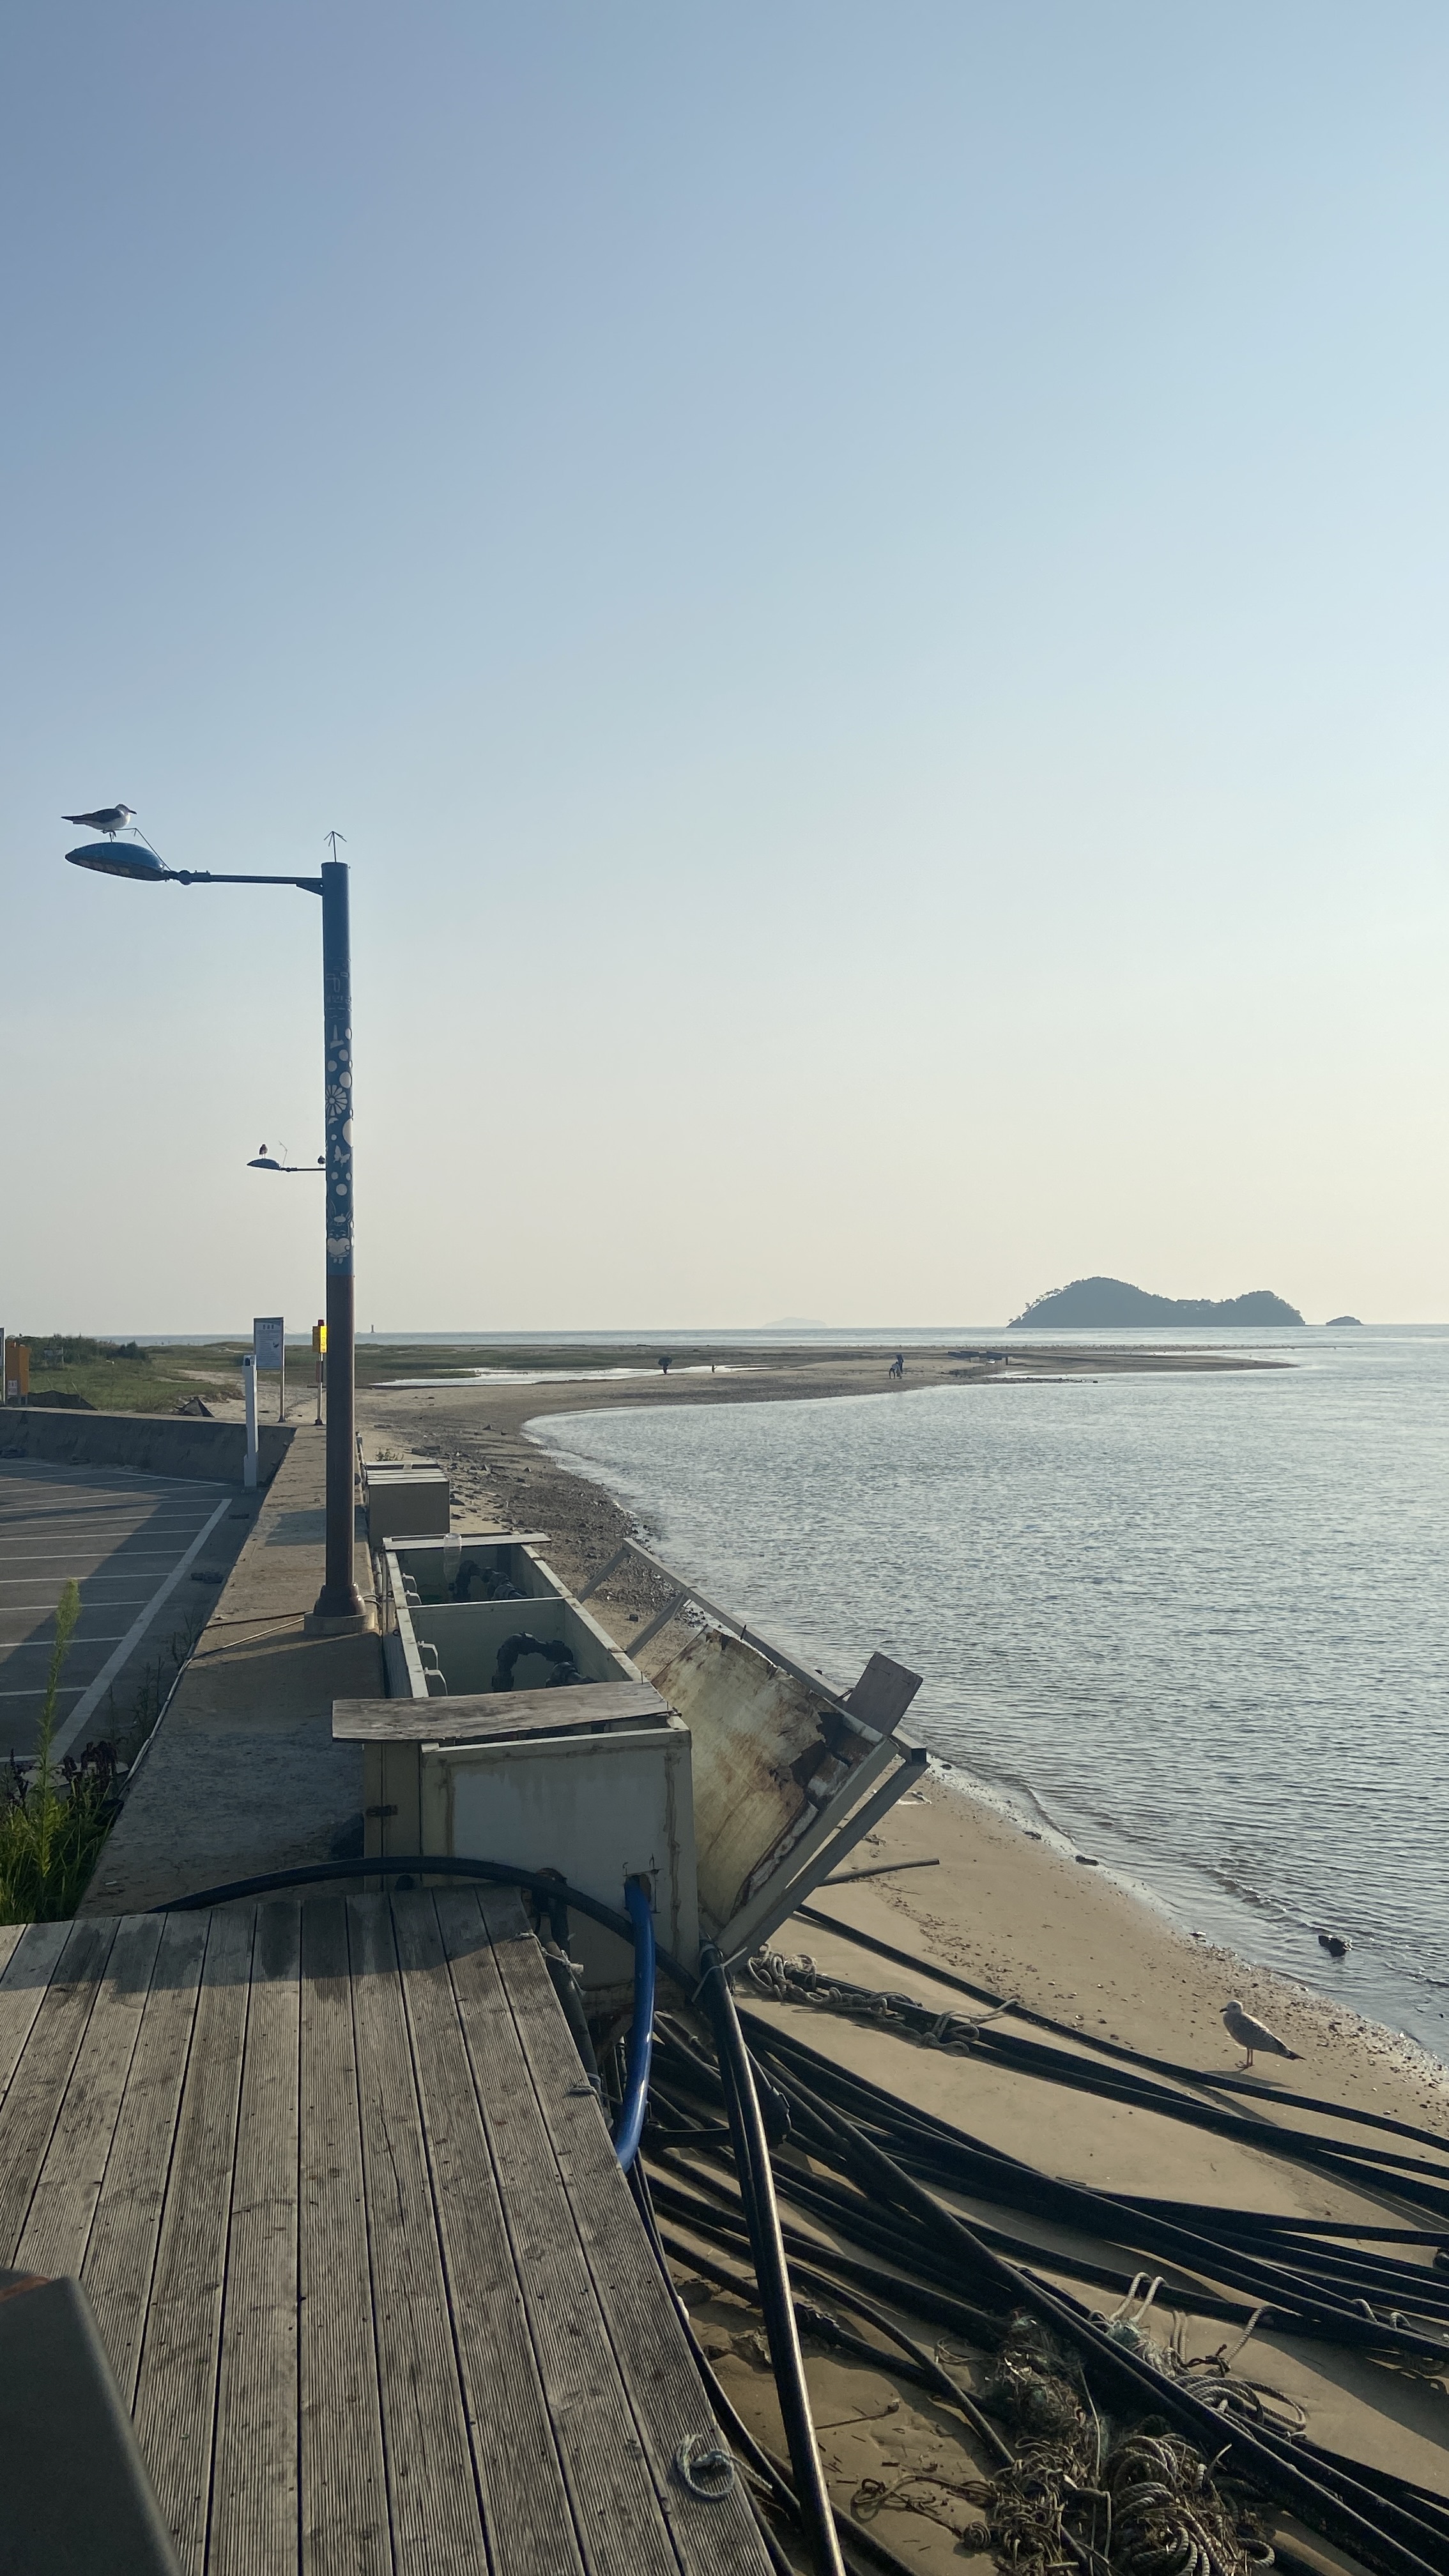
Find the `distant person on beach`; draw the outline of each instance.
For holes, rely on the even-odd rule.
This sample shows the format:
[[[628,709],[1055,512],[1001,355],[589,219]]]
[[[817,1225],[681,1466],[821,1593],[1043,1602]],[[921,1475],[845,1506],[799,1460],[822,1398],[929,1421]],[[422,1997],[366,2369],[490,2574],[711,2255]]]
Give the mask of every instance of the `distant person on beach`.
[[[659,1364],[662,1374],[667,1377],[670,1364],[670,1358],[667,1354],[661,1356]]]
[[[904,1372],[904,1356],[898,1351],[889,1369],[888,1374],[891,1378],[899,1380],[903,1378]]]

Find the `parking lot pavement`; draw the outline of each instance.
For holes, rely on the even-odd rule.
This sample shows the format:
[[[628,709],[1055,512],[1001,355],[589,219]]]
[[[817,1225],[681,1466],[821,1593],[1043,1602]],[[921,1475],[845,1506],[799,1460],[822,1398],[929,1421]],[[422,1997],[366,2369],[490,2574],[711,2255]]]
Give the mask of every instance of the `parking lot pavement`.
[[[13,1751],[24,1759],[34,1747],[54,1635],[56,1602],[67,1577],[78,1581],[83,1608],[59,1686],[53,1749],[58,1756],[106,1732],[115,1715],[123,1721],[149,1659],[180,1630],[198,1630],[216,1599],[215,1581],[223,1577],[245,1532],[227,1524],[253,1518],[252,1501],[233,1486],[114,1470],[83,1470],[31,1462],[0,1460],[0,1760]]]

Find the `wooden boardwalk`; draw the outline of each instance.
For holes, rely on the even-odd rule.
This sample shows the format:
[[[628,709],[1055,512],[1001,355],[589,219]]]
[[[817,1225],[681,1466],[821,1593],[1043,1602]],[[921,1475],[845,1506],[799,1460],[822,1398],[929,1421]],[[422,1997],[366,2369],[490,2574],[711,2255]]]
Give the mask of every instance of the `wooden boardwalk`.
[[[769,2565],[739,2482],[719,2501],[692,2494],[675,2467],[681,2444],[718,2437],[697,2375],[518,1899],[450,1890],[383,1897],[279,1899],[191,1914],[122,1916],[0,1931],[0,2263],[84,2282],[184,2569],[236,2576],[755,2576]]]

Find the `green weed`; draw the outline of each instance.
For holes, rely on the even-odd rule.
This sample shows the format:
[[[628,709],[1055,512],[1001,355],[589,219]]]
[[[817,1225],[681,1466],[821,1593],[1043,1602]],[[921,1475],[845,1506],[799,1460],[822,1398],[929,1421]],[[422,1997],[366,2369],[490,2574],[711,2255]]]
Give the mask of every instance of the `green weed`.
[[[70,1579],[61,1592],[56,1615],[56,1636],[48,1673],[35,1759],[23,1773],[13,1757],[0,1782],[0,1923],[69,1919],[89,1878],[115,1812],[115,1760],[109,1744],[88,1745],[79,1760],[66,1756],[57,1766],[51,1752],[61,1674],[81,1608],[78,1586]]]

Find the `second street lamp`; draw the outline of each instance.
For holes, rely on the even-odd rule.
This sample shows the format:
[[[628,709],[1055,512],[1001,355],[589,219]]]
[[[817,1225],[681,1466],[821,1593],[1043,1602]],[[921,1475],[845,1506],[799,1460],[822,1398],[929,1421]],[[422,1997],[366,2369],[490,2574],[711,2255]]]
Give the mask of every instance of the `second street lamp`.
[[[325,1575],[312,1618],[321,1625],[362,1626],[368,1618],[354,1579],[354,1328],[353,1076],[350,971],[349,869],[333,855],[316,876],[256,876],[169,869],[150,848],[118,844],[113,835],[66,853],[69,864],[142,883],[266,885],[294,888],[321,897],[323,942],[326,1311],[328,1366]]]
[[[269,1154],[267,1147],[264,1143],[260,1148],[257,1156],[249,1159],[248,1168],[293,1174],[302,1173],[319,1176],[325,1168],[326,1156],[318,1157],[316,1163],[311,1165],[292,1165]],[[285,1146],[281,1149],[285,1156]]]

